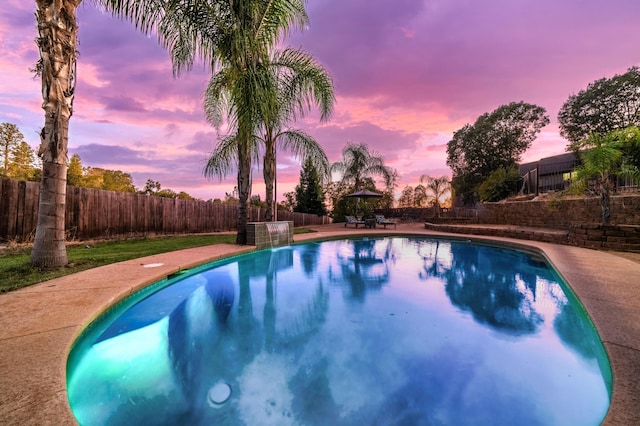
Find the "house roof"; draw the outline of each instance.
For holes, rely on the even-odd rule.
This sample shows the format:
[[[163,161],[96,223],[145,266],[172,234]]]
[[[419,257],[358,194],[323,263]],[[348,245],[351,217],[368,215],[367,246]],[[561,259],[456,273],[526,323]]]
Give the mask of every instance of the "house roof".
[[[569,152],[553,156],[543,158],[536,162],[531,162],[518,165],[521,176],[532,170],[534,170],[539,166],[540,175],[570,171],[574,169],[579,158],[574,152]]]

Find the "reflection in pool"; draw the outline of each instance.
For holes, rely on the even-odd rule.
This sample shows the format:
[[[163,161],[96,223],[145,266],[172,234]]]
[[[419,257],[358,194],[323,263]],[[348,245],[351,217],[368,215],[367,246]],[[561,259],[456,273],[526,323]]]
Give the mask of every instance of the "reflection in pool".
[[[98,321],[74,348],[68,362],[68,391],[71,408],[81,424],[299,425],[474,424],[580,425],[599,424],[607,412],[611,379],[608,361],[595,330],[576,299],[565,291],[556,274],[539,256],[499,247],[460,241],[397,237],[308,243],[236,257],[170,280],[170,285],[138,302],[124,312],[108,314]]]

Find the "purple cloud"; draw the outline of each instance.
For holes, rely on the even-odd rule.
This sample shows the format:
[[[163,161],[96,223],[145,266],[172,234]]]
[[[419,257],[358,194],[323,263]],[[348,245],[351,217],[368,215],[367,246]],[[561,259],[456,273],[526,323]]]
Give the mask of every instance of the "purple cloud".
[[[103,168],[111,164],[118,164],[128,166],[144,165],[147,161],[142,153],[123,146],[111,145],[87,144],[70,149],[69,155],[78,154],[81,158],[83,165],[90,165]]]

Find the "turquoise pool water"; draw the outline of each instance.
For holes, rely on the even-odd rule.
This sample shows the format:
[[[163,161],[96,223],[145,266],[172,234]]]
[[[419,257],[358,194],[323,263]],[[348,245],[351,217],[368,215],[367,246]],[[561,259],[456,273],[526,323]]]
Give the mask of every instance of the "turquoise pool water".
[[[244,255],[207,265],[161,282],[97,319],[75,346],[68,360],[68,397],[74,414],[82,425],[161,424],[220,425],[462,425],[598,425],[605,416],[610,401],[611,373],[602,343],[582,307],[541,256],[502,247],[419,237],[397,237],[308,243]]]

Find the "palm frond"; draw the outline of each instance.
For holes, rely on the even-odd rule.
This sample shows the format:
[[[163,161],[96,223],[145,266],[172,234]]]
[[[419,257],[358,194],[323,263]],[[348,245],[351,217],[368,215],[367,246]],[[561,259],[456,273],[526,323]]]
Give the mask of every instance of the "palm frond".
[[[228,135],[222,138],[212,153],[211,153],[203,171],[205,177],[217,177],[221,180],[235,170],[237,166],[237,137],[234,133],[233,135]]]
[[[275,44],[281,36],[288,34],[292,28],[297,28],[302,29],[308,24],[309,20],[305,8],[305,4],[304,0],[269,0],[264,2],[260,14],[259,22],[256,28],[255,38],[266,44],[271,45]]]
[[[321,122],[329,119],[332,113],[335,102],[332,79],[327,71],[309,54],[301,50],[288,48],[283,51],[275,51],[272,57],[272,66],[277,69],[280,79],[280,90],[283,101],[283,107],[286,111],[285,115],[290,117],[294,120],[299,116],[303,116],[315,104],[321,112]]]
[[[303,131],[298,129],[290,129],[280,133],[277,137],[277,139],[281,147],[292,154],[303,162],[309,159],[321,177],[325,180],[329,175],[329,171],[330,165],[327,156],[322,147],[314,138]]]

